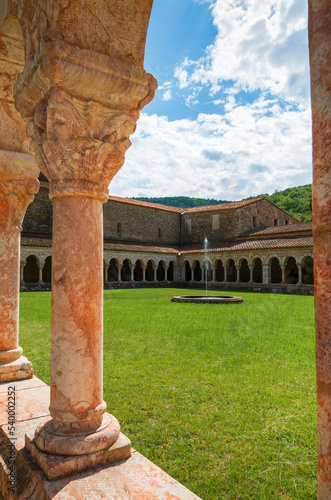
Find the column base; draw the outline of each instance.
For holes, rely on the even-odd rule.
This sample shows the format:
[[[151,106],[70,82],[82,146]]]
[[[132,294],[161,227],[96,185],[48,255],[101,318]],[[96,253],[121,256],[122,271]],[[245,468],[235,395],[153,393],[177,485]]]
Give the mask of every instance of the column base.
[[[27,357],[21,356],[14,361],[6,363],[0,363],[0,383],[26,379],[29,379],[33,377],[33,370],[32,363],[25,358]]]
[[[25,445],[30,454],[45,474],[49,480],[51,480],[66,476],[85,470],[94,468],[102,464],[116,463],[127,459],[131,457],[131,442],[126,436],[121,433],[115,443],[103,450],[83,455],[55,455],[43,452],[36,446],[33,433],[27,433],[25,436]]]

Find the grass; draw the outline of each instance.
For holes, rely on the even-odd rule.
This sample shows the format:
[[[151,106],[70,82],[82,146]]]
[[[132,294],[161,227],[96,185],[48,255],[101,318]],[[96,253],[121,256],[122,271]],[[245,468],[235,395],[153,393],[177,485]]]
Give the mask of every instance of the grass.
[[[109,409],[120,421],[122,430],[131,440],[135,448],[205,500],[232,499],[316,499],[317,451],[314,337],[314,310],[312,297],[271,294],[243,293],[244,303],[228,305],[170,303],[170,297],[184,292],[177,289],[105,290],[104,313],[104,397]],[[50,295],[46,292],[21,293],[20,343],[29,359],[33,362],[35,374],[46,382],[50,382],[49,367]]]

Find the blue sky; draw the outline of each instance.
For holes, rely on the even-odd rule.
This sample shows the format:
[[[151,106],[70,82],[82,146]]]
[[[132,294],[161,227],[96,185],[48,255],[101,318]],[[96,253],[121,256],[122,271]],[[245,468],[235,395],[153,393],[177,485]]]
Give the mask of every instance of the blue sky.
[[[307,2],[303,0],[207,0],[155,0],[152,12],[146,44],[145,69],[157,78],[159,86],[153,101],[145,107],[138,122],[136,133],[131,137],[132,145],[127,153],[125,164],[110,184],[110,194],[121,196],[187,196],[235,200],[311,182],[311,115],[310,111],[307,18]]]

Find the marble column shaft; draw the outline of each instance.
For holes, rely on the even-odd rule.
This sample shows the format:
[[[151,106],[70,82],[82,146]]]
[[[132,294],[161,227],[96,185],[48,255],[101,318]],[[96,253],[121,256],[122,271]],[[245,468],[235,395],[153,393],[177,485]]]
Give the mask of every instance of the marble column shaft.
[[[327,0],[309,0],[309,42],[311,77],[311,93],[313,128],[313,233],[314,255],[315,307],[317,392],[318,412],[317,424],[318,428],[318,496],[319,500],[329,500],[331,496],[331,325],[331,216],[331,76],[330,68],[331,58],[331,3]]]

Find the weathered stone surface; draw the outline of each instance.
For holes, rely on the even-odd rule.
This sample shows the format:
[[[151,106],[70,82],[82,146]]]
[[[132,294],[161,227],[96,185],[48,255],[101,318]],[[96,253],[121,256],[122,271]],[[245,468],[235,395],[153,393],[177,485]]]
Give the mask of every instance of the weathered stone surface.
[[[93,468],[101,464],[107,464],[119,462],[127,459],[131,457],[131,441],[121,433],[115,443],[108,448],[86,454],[76,455],[53,455],[50,453],[44,453],[36,446],[33,433],[26,434],[25,444],[27,449],[46,475],[49,480],[52,480],[85,470]]]
[[[313,126],[313,226],[315,271],[316,345],[318,416],[319,454],[318,499],[323,500],[331,498],[331,346],[331,259],[330,255],[331,243],[331,103],[331,6],[329,0],[309,0],[309,37]]]
[[[27,207],[32,200],[34,194],[38,191],[39,183],[37,179],[20,177],[14,174],[14,178],[10,178],[11,173],[0,170],[0,382],[32,377],[32,365],[25,358],[19,359],[23,351],[18,344],[19,292],[20,268],[20,234],[22,221]],[[12,167],[12,171],[16,169]]]

